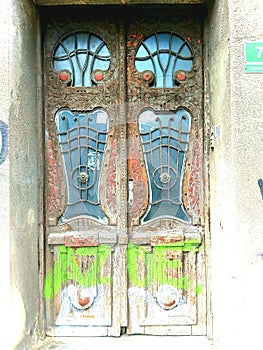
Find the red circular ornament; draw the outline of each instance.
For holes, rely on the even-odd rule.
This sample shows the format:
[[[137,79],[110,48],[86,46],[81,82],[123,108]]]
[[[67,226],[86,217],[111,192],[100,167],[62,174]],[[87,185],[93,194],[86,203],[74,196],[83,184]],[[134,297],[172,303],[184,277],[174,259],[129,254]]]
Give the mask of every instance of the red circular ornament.
[[[176,306],[177,303],[176,300],[170,300],[167,302],[163,302],[163,303],[166,308],[170,308]]]
[[[100,81],[103,80],[104,77],[102,72],[96,72],[94,75],[94,77],[96,81]]]
[[[180,81],[185,81],[186,79],[186,73],[183,71],[178,71],[177,74],[177,80]]]
[[[80,305],[83,306],[87,305],[90,301],[90,298],[86,295],[82,295],[80,290],[78,290],[77,294],[77,298]]]
[[[67,72],[63,71],[59,73],[59,79],[63,82],[67,82],[69,79],[69,74]]]
[[[148,71],[144,73],[143,76],[144,81],[148,82],[152,80],[153,79],[153,75],[152,72]]]

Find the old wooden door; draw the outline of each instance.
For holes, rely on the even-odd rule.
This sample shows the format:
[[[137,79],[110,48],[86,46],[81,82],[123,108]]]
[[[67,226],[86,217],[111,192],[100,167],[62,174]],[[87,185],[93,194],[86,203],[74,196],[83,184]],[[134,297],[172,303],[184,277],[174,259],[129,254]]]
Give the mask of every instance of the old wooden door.
[[[198,20],[179,11],[147,8],[143,9],[129,8],[125,10],[83,7],[81,11],[77,9],[52,11],[45,30],[45,118],[46,164],[46,271],[44,287],[47,333],[59,336],[83,336],[110,335],[117,336],[124,332],[131,334],[205,334],[206,299],[203,203],[203,130],[202,47],[201,26]]]

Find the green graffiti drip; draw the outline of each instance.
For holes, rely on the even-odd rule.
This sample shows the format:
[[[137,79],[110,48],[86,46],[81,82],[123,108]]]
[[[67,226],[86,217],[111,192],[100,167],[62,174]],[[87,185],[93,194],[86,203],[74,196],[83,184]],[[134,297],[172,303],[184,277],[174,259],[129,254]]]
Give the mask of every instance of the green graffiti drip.
[[[139,272],[139,260],[140,258],[143,262],[144,260],[144,256],[146,252],[146,248],[133,245],[134,244],[129,244],[127,252],[127,261],[128,275],[130,280],[133,285],[142,288],[145,286],[146,282],[146,278],[141,276],[138,272]]]
[[[107,284],[111,282],[111,277],[102,276],[100,273],[106,261],[110,254],[111,250],[110,246],[88,247],[77,248],[74,252],[74,249],[69,247],[61,246],[58,249],[58,256],[55,262],[53,271],[50,271],[46,276],[44,288],[44,297],[48,299],[54,298],[60,290],[63,283],[67,281],[73,280],[82,287],[90,287],[99,284]],[[91,263],[85,274],[83,274],[78,262],[76,258],[77,256],[90,257],[92,256],[94,260]]]
[[[198,295],[202,294],[202,287],[203,286],[197,285],[195,289],[196,294]]]
[[[111,283],[111,277],[102,276],[101,272],[111,252],[110,246],[88,247],[82,247],[75,249],[69,247],[59,246],[57,258],[54,264],[54,269],[47,274],[44,287],[44,298],[51,299],[57,295],[61,289],[63,283],[67,281],[73,280],[82,287],[90,287],[99,284],[107,284]],[[158,246],[154,247],[154,253],[150,252],[147,247],[129,244],[127,251],[127,265],[129,280],[132,285],[141,288],[146,288],[156,283],[161,284],[169,284],[179,289],[187,290],[191,288],[194,284],[187,275],[180,277],[176,277],[176,271],[182,268],[182,261],[174,258],[170,259],[166,256],[168,246]],[[186,247],[178,246],[169,246],[169,252],[174,254],[179,250],[183,251],[186,249],[193,252],[196,247],[196,242],[190,241]],[[77,257],[88,257],[88,256],[94,259],[91,263],[85,274],[83,274],[81,267],[77,261]],[[198,285],[194,289],[197,295],[202,294],[202,286]]]
[[[155,283],[162,284],[169,284],[179,289],[187,290],[193,287],[193,281],[191,281],[187,275],[180,277],[175,276],[177,270],[183,267],[180,259],[167,259],[166,253],[168,246],[158,246],[154,247],[154,253],[148,251],[146,247],[129,244],[127,252],[127,263],[129,280],[132,285],[141,288],[146,288]],[[169,246],[169,252],[176,253],[178,247]],[[196,286],[195,290],[196,294],[200,294],[202,290],[201,286]]]

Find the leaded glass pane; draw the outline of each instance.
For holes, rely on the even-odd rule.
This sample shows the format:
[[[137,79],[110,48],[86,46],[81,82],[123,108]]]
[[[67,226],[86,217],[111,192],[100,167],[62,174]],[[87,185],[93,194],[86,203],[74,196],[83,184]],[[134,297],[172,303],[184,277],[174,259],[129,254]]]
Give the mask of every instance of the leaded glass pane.
[[[188,148],[191,123],[191,117],[189,112],[184,109],[179,109],[175,112],[167,113],[166,111],[158,113],[149,108],[141,112],[139,116],[139,127],[149,181],[150,191],[149,207],[141,222],[145,222],[160,217],[173,217],[185,222],[190,222],[190,218],[186,212],[182,200],[182,182],[184,171],[184,167],[186,152]]]
[[[169,88],[178,86],[175,79],[175,72],[180,70],[189,71],[192,69],[193,61],[193,55],[190,47],[185,39],[174,33],[155,33],[144,40],[139,47],[135,57],[135,63],[136,69],[140,72],[149,71],[149,70],[153,72],[155,78],[151,86],[158,88]]]
[[[98,69],[102,71],[108,70],[110,63],[110,53],[106,44],[103,39],[96,35],[88,32],[75,32],[63,38],[57,43],[53,56],[53,66],[55,71],[68,71],[71,75],[70,86],[81,86],[90,87],[97,84],[91,79],[93,72]]]
[[[56,116],[56,122],[57,134],[66,175],[67,193],[67,204],[64,212],[59,222],[67,221],[75,217],[84,215],[92,217],[103,223],[107,223],[107,219],[101,208],[99,196],[99,185],[104,152],[107,140],[109,119],[107,112],[103,109],[97,109],[89,113],[74,113],[67,109],[63,109],[58,112]]]

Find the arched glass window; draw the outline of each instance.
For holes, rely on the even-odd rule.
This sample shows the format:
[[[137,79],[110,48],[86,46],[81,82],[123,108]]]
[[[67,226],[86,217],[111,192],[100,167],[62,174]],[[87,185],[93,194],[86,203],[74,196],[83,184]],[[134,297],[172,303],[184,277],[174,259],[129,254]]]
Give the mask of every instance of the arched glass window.
[[[168,88],[175,87],[179,85],[176,72],[181,72],[181,74],[192,69],[193,61],[193,54],[191,49],[186,40],[178,35],[171,32],[167,33],[163,32],[164,33],[155,33],[145,39],[138,48],[135,58],[135,63],[136,69],[140,72],[144,72],[144,79],[149,81],[150,86],[158,88]]]
[[[74,32],[64,37],[58,41],[53,54],[53,66],[55,71],[60,72],[59,76],[62,81],[69,84],[71,86],[77,86],[90,87],[96,85],[99,81],[103,80],[105,71],[107,71],[110,65],[110,53],[108,48],[103,39],[96,35],[88,32]]]

